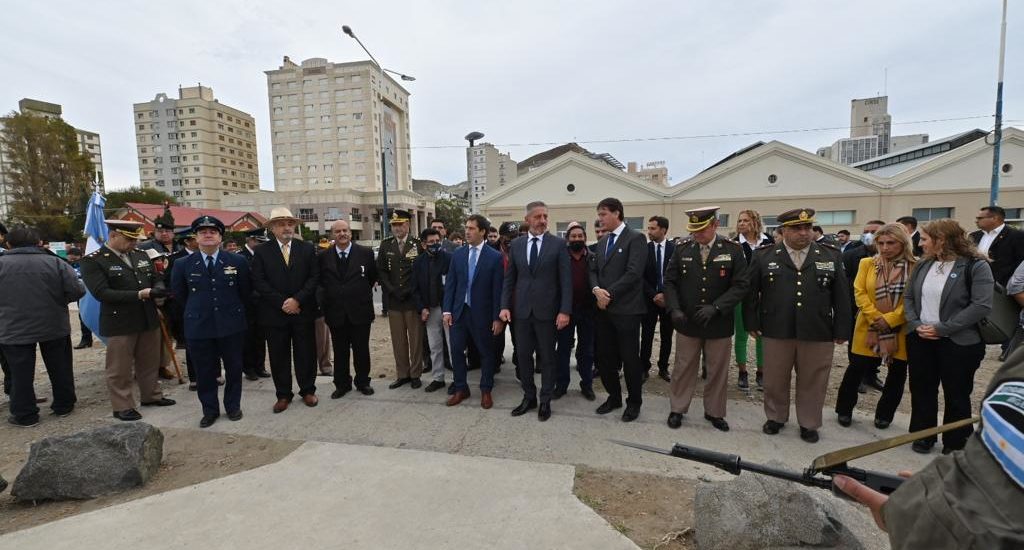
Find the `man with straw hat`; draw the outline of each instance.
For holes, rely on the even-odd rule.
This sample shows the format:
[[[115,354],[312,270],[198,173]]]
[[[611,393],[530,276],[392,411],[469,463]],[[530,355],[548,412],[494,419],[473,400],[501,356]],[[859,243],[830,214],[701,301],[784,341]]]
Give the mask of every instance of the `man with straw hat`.
[[[99,334],[107,338],[106,365],[106,379],[114,417],[123,421],[133,421],[143,418],[136,408],[132,390],[133,382],[137,382],[142,406],[172,406],[176,402],[163,396],[158,381],[161,340],[156,300],[168,296],[152,263],[144,252],[136,250],[136,245],[144,236],[142,223],[122,220],[104,220],[110,231],[107,243],[81,260],[82,278],[89,291],[100,303],[100,319]]]

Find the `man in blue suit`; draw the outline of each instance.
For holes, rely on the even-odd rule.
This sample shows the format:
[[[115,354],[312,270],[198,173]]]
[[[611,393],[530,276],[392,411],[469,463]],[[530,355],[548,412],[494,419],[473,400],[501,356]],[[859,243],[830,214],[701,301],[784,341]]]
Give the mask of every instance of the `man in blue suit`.
[[[515,344],[519,355],[518,374],[524,393],[523,402],[511,412],[512,416],[520,416],[537,407],[538,397],[534,377],[534,351],[541,371],[538,419],[545,422],[551,415],[550,400],[555,397],[555,359],[556,331],[565,328],[569,323],[572,310],[572,282],[568,250],[565,240],[548,233],[548,208],[541,200],[528,203],[525,220],[529,233],[513,240],[509,248],[509,265],[504,282],[500,318],[506,323],[513,322],[515,327]]]
[[[210,427],[220,416],[217,379],[222,361],[225,373],[224,407],[230,420],[235,421],[242,419],[241,407],[242,369],[246,326],[245,304],[250,294],[250,277],[248,261],[240,255],[220,250],[225,228],[221,221],[211,216],[201,216],[192,222],[191,229],[196,234],[199,251],[175,263],[171,275],[173,294],[181,301],[184,314],[184,331],[188,350],[194,363],[197,376],[197,392],[203,411],[200,428]]]
[[[453,380],[447,405],[453,407],[469,397],[465,352],[470,340],[476,345],[481,357],[481,407],[488,410],[494,405],[491,393],[494,381],[495,359],[492,336],[501,332],[503,324],[499,316],[504,270],[501,253],[483,242],[491,223],[484,216],[476,214],[470,216],[465,223],[466,246],[460,247],[453,255],[445,284],[443,311],[444,322],[450,327]]]

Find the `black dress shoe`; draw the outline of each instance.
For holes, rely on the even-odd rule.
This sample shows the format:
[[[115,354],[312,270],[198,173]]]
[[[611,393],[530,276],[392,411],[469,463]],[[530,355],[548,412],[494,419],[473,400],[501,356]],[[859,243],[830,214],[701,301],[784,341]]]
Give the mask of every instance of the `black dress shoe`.
[[[550,403],[541,403],[538,410],[538,417],[539,421],[546,421],[550,418],[551,414],[551,410]]]
[[[339,388],[334,390],[331,395],[331,399],[338,399],[342,397],[350,391],[351,391],[351,388]]]
[[[175,405],[176,401],[165,397],[157,401],[145,402],[141,403],[142,406],[147,407],[162,407]]]
[[[220,415],[204,415],[201,420],[199,424],[200,428],[207,428],[211,426],[215,423],[219,416]]]
[[[764,434],[773,435],[778,434],[780,430],[784,427],[784,424],[770,420],[767,420],[763,426],[762,430]]]
[[[271,374],[264,369],[264,370],[257,371],[256,374],[259,378],[270,378]]]
[[[759,391],[763,391],[763,374],[761,370],[758,370],[755,375],[755,382],[757,386]]]
[[[567,390],[565,389],[559,388],[555,388],[552,395],[552,399],[558,399],[567,394]]]
[[[229,420],[234,421],[238,421],[243,417],[243,413],[239,408],[239,410],[232,412],[227,413]]]
[[[608,399],[597,408],[596,411],[597,414],[606,414],[612,411],[622,407],[621,401],[617,403]]]
[[[729,432],[730,428],[727,422],[724,418],[718,417],[713,417],[705,413],[704,419],[710,422],[714,428],[724,432]]]
[[[244,372],[244,376],[247,380],[254,381],[258,380],[259,378],[255,372],[248,371],[250,372]]]
[[[622,422],[631,422],[635,420],[639,417],[640,410],[640,406],[631,405],[627,405],[622,415]]]
[[[876,376],[866,381],[867,386],[881,392],[884,390],[884,385],[882,381]]]
[[[399,378],[389,385],[389,389],[396,389],[402,386],[411,382],[413,380],[410,378]]]
[[[412,378],[410,384],[411,388],[415,389],[419,389],[422,385],[420,378]]]
[[[658,376],[663,380],[666,382],[671,382],[671,378],[669,373],[667,369],[659,369]]]
[[[804,427],[800,427],[800,438],[804,441],[810,443],[817,443],[819,440],[819,435],[817,430],[802,428]]]
[[[677,429],[681,427],[682,422],[683,418],[683,414],[674,412],[669,414],[667,421],[668,426],[673,429]]]
[[[515,408],[511,412],[511,416],[515,417],[520,416],[537,407],[537,401],[528,399],[523,399],[523,401]]]
[[[912,450],[920,454],[929,454],[934,446],[934,442],[922,440],[919,440],[912,443]]]
[[[143,417],[137,410],[133,409],[129,409],[122,411],[113,411],[113,417],[119,420],[126,421],[135,421],[139,420]]]
[[[90,341],[82,341],[73,347],[77,350],[80,349],[91,348],[94,342]]]
[[[749,389],[749,382],[748,373],[745,371],[739,372],[738,376],[738,380],[737,387],[740,389],[745,390]]]
[[[860,382],[862,383],[859,383],[858,388],[857,390],[859,394],[866,394],[867,392],[867,386],[864,382]]]
[[[373,395],[374,391],[372,387],[368,384],[364,386],[359,386],[355,389],[362,394],[368,396]]]
[[[443,388],[447,385],[442,381],[434,380],[429,383],[424,389],[425,392],[431,393]]]
[[[851,426],[852,422],[852,416],[850,415],[839,414],[837,418],[838,423],[842,426],[847,427]]]
[[[874,421],[874,424],[877,429],[887,429],[890,425],[892,421],[886,420],[876,418]]]
[[[596,395],[591,387],[583,386],[581,384],[581,393],[586,400],[591,401],[596,400]]]

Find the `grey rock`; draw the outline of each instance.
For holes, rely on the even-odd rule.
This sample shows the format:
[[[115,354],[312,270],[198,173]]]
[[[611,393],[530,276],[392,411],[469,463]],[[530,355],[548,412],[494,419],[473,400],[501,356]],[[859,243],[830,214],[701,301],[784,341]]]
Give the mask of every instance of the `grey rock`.
[[[805,547],[847,549],[851,550],[888,548],[886,541],[867,514],[826,491],[752,473],[744,472],[732,481],[700,484],[697,488],[694,505],[695,539],[699,550],[779,549]],[[789,469],[787,465],[772,461],[771,465]]]
[[[2,492],[7,488],[8,484],[8,483],[1,475],[0,478],[0,492]]]
[[[146,483],[156,472],[162,459],[163,434],[156,428],[146,423],[135,422],[118,424],[85,431],[67,436],[49,437],[32,444],[27,462],[14,481],[12,494],[18,501],[86,499],[123,491]]]

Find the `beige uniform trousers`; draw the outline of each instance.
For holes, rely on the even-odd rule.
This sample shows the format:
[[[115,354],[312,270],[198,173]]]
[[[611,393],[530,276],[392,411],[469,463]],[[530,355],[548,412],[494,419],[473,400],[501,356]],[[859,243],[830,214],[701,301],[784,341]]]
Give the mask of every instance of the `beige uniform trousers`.
[[[163,396],[158,382],[162,343],[159,327],[152,330],[133,334],[107,337],[106,363],[107,385],[113,411],[117,412],[137,408],[132,394],[133,381],[138,384],[140,401],[146,403],[160,400]]]
[[[789,419],[791,376],[794,368],[796,372],[796,389],[795,393],[797,418],[800,427],[817,431],[822,425],[822,414],[833,356],[834,342],[801,341],[794,339],[779,339],[763,337],[764,365],[763,369],[764,405],[767,420],[784,423]]]
[[[420,378],[423,368],[422,354],[423,346],[423,325],[419,313],[414,310],[388,310],[388,318],[396,364],[396,374],[398,379],[409,378]]]
[[[319,370],[322,374],[333,373],[333,354],[331,334],[328,327],[325,322],[324,317],[320,317],[316,319],[314,327],[315,331],[317,362]]]
[[[731,338],[704,339],[687,336],[676,332],[676,353],[670,385],[670,401],[671,411],[675,413],[687,413],[698,382],[702,350],[707,359],[707,369],[708,377],[704,385],[703,400],[704,410],[707,415],[724,419],[726,412],[728,372],[731,348]]]

